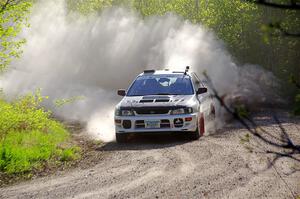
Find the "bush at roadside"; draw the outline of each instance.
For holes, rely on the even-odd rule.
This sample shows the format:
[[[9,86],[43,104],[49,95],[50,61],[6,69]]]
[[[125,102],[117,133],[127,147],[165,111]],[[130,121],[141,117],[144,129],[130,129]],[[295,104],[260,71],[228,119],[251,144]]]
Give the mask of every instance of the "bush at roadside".
[[[0,171],[10,174],[23,173],[32,171],[34,169],[42,169],[44,165],[51,163],[60,163],[66,161],[70,161],[79,158],[79,153],[80,149],[70,143],[70,135],[63,125],[50,117],[51,113],[43,109],[39,104],[45,99],[38,90],[35,94],[29,94],[9,103],[2,99],[0,99]]]

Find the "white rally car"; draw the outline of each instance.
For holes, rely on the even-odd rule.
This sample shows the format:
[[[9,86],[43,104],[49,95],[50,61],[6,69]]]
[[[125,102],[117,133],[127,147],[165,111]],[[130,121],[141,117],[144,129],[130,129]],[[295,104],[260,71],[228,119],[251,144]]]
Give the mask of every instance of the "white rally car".
[[[195,73],[188,73],[188,67],[184,72],[180,72],[164,70],[147,70],[138,75],[127,91],[123,89],[118,89],[118,95],[125,96],[115,108],[115,120],[116,142],[125,142],[128,134],[135,133],[152,133],[175,132],[182,132],[190,135],[192,139],[197,139],[205,133],[205,123],[215,118],[215,106],[213,98],[205,86],[200,80]]]

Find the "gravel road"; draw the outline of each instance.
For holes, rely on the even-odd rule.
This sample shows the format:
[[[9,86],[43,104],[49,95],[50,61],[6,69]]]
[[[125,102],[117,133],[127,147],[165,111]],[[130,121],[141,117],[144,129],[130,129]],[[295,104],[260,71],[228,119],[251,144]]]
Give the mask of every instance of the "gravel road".
[[[0,189],[0,198],[215,198],[293,198],[300,195],[300,167],[299,162],[286,157],[280,157],[271,167],[269,163],[274,159],[274,155],[263,153],[261,149],[267,149],[261,142],[252,137],[247,141],[246,137],[247,131],[237,124],[233,124],[217,132],[203,137],[196,141],[190,141],[179,135],[175,136],[166,135],[162,136],[143,136],[133,137],[129,143],[123,144],[109,143],[101,145],[97,149],[98,153],[103,153],[103,158],[97,165],[86,168],[79,168],[52,176],[42,178]],[[296,144],[300,144],[300,120],[291,120],[286,113],[281,113],[279,118],[287,132]],[[267,112],[256,116],[256,120],[265,129],[275,135],[279,132],[279,128]],[[298,154],[294,158],[300,158]]]

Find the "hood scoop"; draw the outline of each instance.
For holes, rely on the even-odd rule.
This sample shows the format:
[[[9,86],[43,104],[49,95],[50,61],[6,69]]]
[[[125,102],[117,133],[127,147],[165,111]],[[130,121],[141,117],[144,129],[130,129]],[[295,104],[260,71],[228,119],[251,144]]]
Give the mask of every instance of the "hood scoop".
[[[156,99],[155,102],[169,102],[171,100],[169,99]]]
[[[138,102],[140,103],[151,103],[155,101],[153,100],[151,100],[143,99]]]
[[[140,103],[149,103],[168,102],[170,101],[170,97],[166,96],[146,96],[142,98],[139,102]]]

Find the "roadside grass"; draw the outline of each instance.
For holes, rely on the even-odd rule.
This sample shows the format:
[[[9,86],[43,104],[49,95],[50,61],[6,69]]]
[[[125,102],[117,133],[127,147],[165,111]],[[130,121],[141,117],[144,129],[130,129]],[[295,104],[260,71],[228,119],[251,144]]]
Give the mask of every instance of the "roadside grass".
[[[41,171],[47,165],[60,164],[79,159],[80,157],[80,148],[72,143],[70,137],[69,133],[62,124],[56,121],[51,118],[51,112],[45,110],[40,106],[41,102],[47,97],[42,97],[39,90],[32,94],[28,94],[12,102],[7,102],[3,99],[0,98],[0,171],[10,175],[29,174],[33,171]]]

